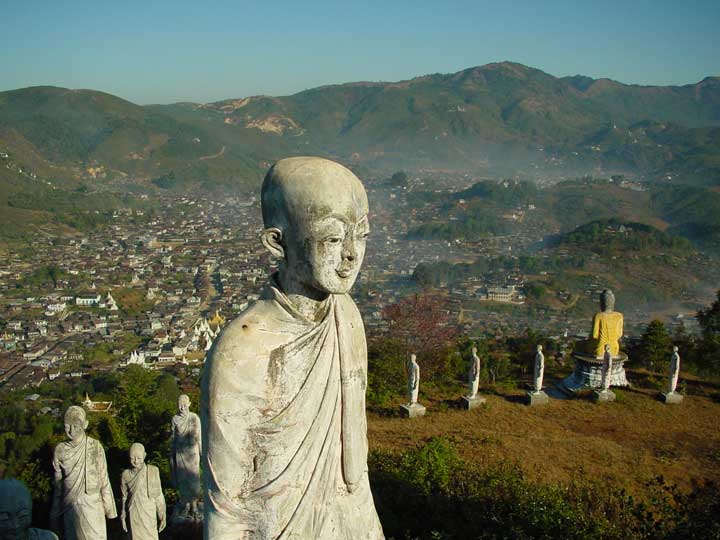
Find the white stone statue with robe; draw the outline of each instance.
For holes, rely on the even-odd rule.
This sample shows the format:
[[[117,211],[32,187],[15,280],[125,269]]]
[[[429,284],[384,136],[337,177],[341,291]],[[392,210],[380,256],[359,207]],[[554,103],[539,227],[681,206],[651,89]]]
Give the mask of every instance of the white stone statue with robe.
[[[262,186],[263,244],[279,262],[278,272],[270,278],[260,298],[221,331],[208,356],[203,380],[201,412],[204,434],[205,540],[380,540],[384,539],[368,482],[365,395],[367,380],[367,353],[363,322],[359,312],[348,293],[356,279],[364,257],[366,240],[369,232],[367,195],[360,181],[345,167],[322,158],[299,157],[281,160],[271,167]]]
[[[676,391],[680,370],[680,358],[678,346],[674,346],[673,349],[670,360],[669,379],[669,383],[668,392],[662,394],[661,396],[662,400],[666,403],[676,404],[681,403],[683,399],[683,395],[677,392]]]
[[[156,466],[145,463],[146,452],[144,446],[139,443],[134,443],[129,449],[129,457],[132,468],[124,470],[121,477],[121,492],[122,496],[121,511],[121,521],[124,532],[129,532],[132,540],[158,540],[158,534],[166,527],[166,506],[160,480],[159,470]]]
[[[526,401],[529,406],[546,405],[549,401],[549,397],[543,390],[543,385],[545,364],[545,360],[542,345],[537,345],[535,354],[533,360],[533,389],[527,393]]]
[[[86,435],[88,423],[84,409],[78,406],[70,406],[64,416],[65,432],[69,440],[57,445],[54,452],[53,464],[54,474],[54,491],[50,518],[55,530],[59,530],[59,519],[63,520],[64,540],[107,540],[106,520],[117,517],[115,502],[109,480],[105,452],[100,442]]]
[[[615,400],[615,394],[610,390],[611,382],[611,375],[613,368],[613,356],[610,344],[605,344],[604,349],[601,382],[601,389],[594,392],[594,399],[598,402],[607,402]]]
[[[202,435],[201,422],[198,415],[190,411],[190,398],[184,394],[178,397],[178,414],[173,417],[171,427],[171,471],[173,482],[179,494],[179,501],[172,519],[185,519],[198,520],[202,518],[197,504],[202,500],[202,484],[200,474],[200,459],[202,452]]]
[[[30,492],[23,483],[15,479],[1,479],[0,484],[0,540],[58,540],[57,535],[50,531],[31,527],[32,519],[32,500]]]
[[[479,386],[480,364],[480,360],[477,354],[477,348],[472,346],[471,357],[468,373],[468,393],[467,398],[470,400],[475,399],[477,395]]]
[[[411,354],[410,359],[407,365],[408,387],[408,405],[416,404],[418,400],[420,377],[420,368],[415,354]]]

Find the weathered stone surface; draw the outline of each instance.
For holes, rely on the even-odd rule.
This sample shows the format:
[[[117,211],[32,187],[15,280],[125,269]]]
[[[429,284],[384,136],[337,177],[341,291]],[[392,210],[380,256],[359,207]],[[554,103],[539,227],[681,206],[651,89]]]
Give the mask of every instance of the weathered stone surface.
[[[593,392],[593,399],[596,403],[607,402],[612,402],[616,400],[616,395],[610,390],[597,390]]]
[[[408,383],[408,404],[410,405],[416,403],[418,398],[420,377],[420,368],[417,362],[415,354],[411,354],[410,359],[407,365]]]
[[[676,392],[661,393],[661,399],[664,403],[669,404],[680,404],[683,400],[683,395]]]
[[[361,314],[348,294],[363,262],[369,226],[367,197],[361,182],[347,168],[326,159],[303,157],[281,160],[270,169],[262,186],[263,244],[279,262],[278,274],[272,276],[260,299],[224,328],[208,355],[203,381],[201,412],[204,440],[204,477],[206,485],[205,540],[237,540],[241,538],[331,540],[380,540],[384,538],[368,482],[365,395],[367,376],[367,350]]]
[[[461,402],[462,407],[468,410],[471,410],[480,406],[486,403],[486,398],[480,395],[481,394],[477,394],[472,398],[465,396],[462,397]]]
[[[531,406],[535,406],[544,405],[549,403],[549,397],[544,391],[540,390],[541,391],[533,391],[527,392],[526,396],[527,404]]]
[[[578,353],[573,353],[573,359],[575,364],[573,373],[562,381],[559,388],[568,394],[573,395],[580,391],[589,389],[602,388],[603,358],[599,359],[591,356]],[[610,386],[618,386],[622,387],[629,386],[624,367],[624,363],[628,361],[628,357],[624,353],[620,353],[619,357],[613,358],[612,367],[610,374]]]
[[[679,377],[680,367],[680,358],[677,345],[673,347],[673,352],[670,359],[670,364],[669,383],[668,394],[671,394],[675,393]]]
[[[426,412],[426,407],[418,403],[414,403],[412,404],[405,404],[400,406],[400,411],[402,415],[408,418],[415,418],[424,416]]]
[[[72,405],[66,412],[64,418],[65,430],[68,440],[57,445],[54,452],[53,464],[54,474],[54,491],[50,518],[53,529],[59,530],[59,518],[63,518],[64,540],[107,540],[106,518],[112,519],[118,516],[108,475],[105,453],[101,443],[85,434],[88,424],[84,408]]]
[[[32,520],[32,497],[26,486],[20,481],[13,479],[1,479],[0,484],[0,538],[4,540],[58,540],[57,535],[50,531],[30,527]]]
[[[129,450],[129,457],[132,468],[124,470],[121,477],[121,522],[123,530],[130,533],[132,540],[158,540],[158,533],[166,528],[166,506],[160,479],[159,469],[153,465],[145,464],[146,453],[143,445],[139,443],[134,443]]]

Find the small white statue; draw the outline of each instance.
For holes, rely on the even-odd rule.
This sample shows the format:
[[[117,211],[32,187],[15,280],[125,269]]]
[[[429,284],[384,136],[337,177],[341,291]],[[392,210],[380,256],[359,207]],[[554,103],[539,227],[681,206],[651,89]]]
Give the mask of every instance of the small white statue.
[[[416,355],[411,353],[410,360],[407,365],[408,379],[408,386],[409,406],[417,403],[418,398],[420,375],[420,368],[416,360]]]
[[[178,397],[178,414],[172,418],[172,440],[171,471],[174,484],[179,494],[179,499],[177,508],[179,512],[178,517],[196,519],[200,519],[198,504],[202,497],[202,493],[200,473],[200,458],[202,451],[202,442],[201,423],[198,415],[190,411],[190,398],[184,394]]]
[[[160,480],[159,469],[155,466],[145,463],[146,452],[144,446],[139,443],[134,443],[129,449],[129,457],[132,468],[123,471],[121,481],[122,504],[121,509],[121,521],[123,530],[130,533],[132,540],[158,540],[158,534],[166,527],[166,506]]]
[[[538,393],[542,391],[543,380],[544,374],[545,360],[544,355],[542,351],[542,345],[537,345],[537,350],[536,354],[534,358],[534,392]]]
[[[57,536],[50,531],[30,527],[32,520],[32,500],[30,492],[23,483],[15,479],[1,479],[0,484],[0,539],[5,540],[58,540]]]
[[[59,443],[55,448],[53,461],[54,477],[54,493],[50,517],[53,530],[59,530],[59,518],[64,518],[64,540],[107,540],[106,518],[112,519],[118,516],[108,475],[105,453],[101,443],[85,434],[88,425],[85,410],[78,406],[70,406],[64,416],[65,432],[69,441]]]
[[[680,368],[680,357],[677,346],[674,346],[672,356],[671,354],[670,366],[669,389],[668,394],[674,394],[676,390],[679,376]]]
[[[469,392],[467,398],[471,400],[477,396],[479,385],[480,364],[480,360],[477,354],[477,347],[472,347],[472,355],[469,366],[468,377],[468,382]]]
[[[611,375],[613,362],[613,358],[610,344],[605,344],[604,348],[603,363],[602,376],[602,380],[601,384],[603,392],[607,392],[609,390],[611,382]]]

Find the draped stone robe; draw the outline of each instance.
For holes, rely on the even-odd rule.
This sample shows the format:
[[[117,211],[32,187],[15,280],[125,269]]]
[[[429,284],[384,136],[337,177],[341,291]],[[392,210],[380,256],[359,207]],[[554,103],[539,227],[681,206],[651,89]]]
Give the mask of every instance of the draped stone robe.
[[[103,540],[107,538],[105,517],[111,519],[117,517],[116,507],[108,476],[105,452],[99,441],[84,435],[77,445],[70,440],[57,445],[54,452],[53,466],[55,473],[55,488],[51,513],[53,517],[63,516],[64,526],[64,540]]]
[[[365,403],[367,356],[363,324],[357,308],[348,295],[332,295],[324,302],[319,323],[304,318],[274,283],[269,284],[258,301],[226,327],[210,353],[203,382],[204,468],[206,487],[205,514],[205,539],[212,540],[380,540],[384,538],[368,484]]]
[[[172,445],[171,468],[174,483],[179,493],[181,502],[187,502],[202,498],[202,486],[200,476],[200,461],[202,438],[201,431],[201,423],[197,414],[189,411],[184,415],[175,415],[172,420]]]
[[[121,482],[122,504],[127,513],[129,528],[132,540],[158,540],[158,521],[166,512],[165,500],[162,492],[159,471],[154,465],[145,464],[139,470],[127,469],[122,472]]]

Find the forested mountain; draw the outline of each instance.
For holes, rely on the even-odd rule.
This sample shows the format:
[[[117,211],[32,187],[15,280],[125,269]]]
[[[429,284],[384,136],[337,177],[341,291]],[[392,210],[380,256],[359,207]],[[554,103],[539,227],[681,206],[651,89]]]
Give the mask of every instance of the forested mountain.
[[[105,184],[136,182],[166,188],[255,186],[270,162],[284,155],[319,154],[375,169],[432,168],[495,175],[540,176],[615,171],[708,184],[720,184],[720,77],[709,77],[696,84],[673,87],[627,85],[605,79],[596,80],[581,76],[558,78],[520,64],[505,62],[466,69],[457,73],[428,75],[401,82],[363,82],[326,86],[283,97],[255,96],[212,103],[139,106],[103,92],[46,87],[35,87],[0,93],[0,149],[39,174],[65,181],[98,180]]]

